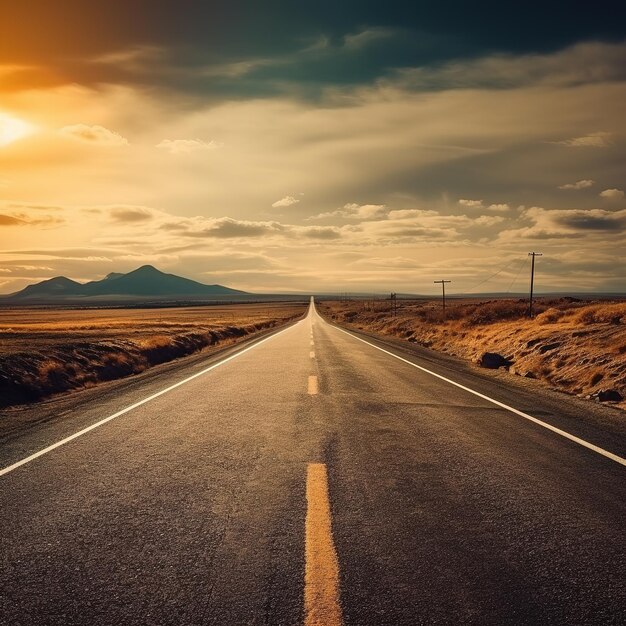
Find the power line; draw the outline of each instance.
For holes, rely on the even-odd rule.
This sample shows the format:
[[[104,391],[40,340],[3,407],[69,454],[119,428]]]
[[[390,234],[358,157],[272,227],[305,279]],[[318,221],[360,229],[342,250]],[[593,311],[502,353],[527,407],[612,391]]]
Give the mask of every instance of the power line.
[[[508,291],[507,289],[506,294],[510,293],[513,286],[519,277],[520,274],[522,270],[526,264],[528,260],[528,257],[524,258],[522,261],[515,277],[509,286]]]
[[[456,292],[455,295],[466,293],[468,293],[472,291],[490,280],[511,266],[514,262],[518,261],[518,258],[511,259],[507,264],[503,266],[498,270],[489,276],[472,287],[462,292]]]

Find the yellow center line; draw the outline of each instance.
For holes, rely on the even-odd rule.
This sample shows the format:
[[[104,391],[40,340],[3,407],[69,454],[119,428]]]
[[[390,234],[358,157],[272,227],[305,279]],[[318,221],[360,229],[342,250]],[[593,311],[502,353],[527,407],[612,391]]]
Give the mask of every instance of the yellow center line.
[[[342,626],[341,606],[339,600],[339,569],[338,560],[332,536],[331,515],[328,491],[327,469],[325,464],[317,463],[309,463],[307,469],[307,478],[306,491],[307,507],[305,537],[305,589],[304,593],[305,615],[304,626]]]
[[[314,341],[312,339],[310,342],[311,347],[312,346],[314,345]]]
[[[308,377],[308,394],[310,395],[314,395],[318,394],[318,377],[314,375],[312,375]]]
[[[315,358],[315,353],[314,351],[310,351],[310,358],[313,359]]]

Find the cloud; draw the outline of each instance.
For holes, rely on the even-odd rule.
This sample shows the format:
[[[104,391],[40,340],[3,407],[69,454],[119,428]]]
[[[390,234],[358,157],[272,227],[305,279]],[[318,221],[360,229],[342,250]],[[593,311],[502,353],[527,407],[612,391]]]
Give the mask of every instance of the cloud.
[[[387,215],[388,219],[393,220],[419,219],[422,220],[436,218],[440,215],[437,211],[432,210],[414,209],[393,209]]]
[[[179,139],[173,140],[165,139],[154,146],[157,148],[166,150],[175,155],[200,151],[208,151],[215,150],[224,146],[221,143],[213,141],[206,141],[199,139]]]
[[[354,203],[347,203],[341,208],[334,211],[322,213],[308,218],[310,220],[314,220],[332,218],[338,218],[360,220],[370,220],[386,218],[388,211],[386,205],[376,204],[367,204],[361,205]]]
[[[385,223],[379,222],[375,225],[380,226],[384,224],[384,228],[377,228],[371,232],[375,237],[374,241],[383,246],[394,244],[407,244],[421,242],[443,241],[452,238],[458,238],[459,234],[456,230],[452,229],[424,227],[418,224],[401,224],[394,222],[389,222]]]
[[[115,254],[117,250],[113,248],[42,248],[37,250],[31,249],[16,249],[3,251],[2,254],[15,254],[51,258],[79,260],[93,258],[95,254],[100,258]]]
[[[0,214],[0,226],[47,226],[52,227],[57,226],[63,223],[64,219],[57,216],[49,215],[39,215],[33,218],[33,217],[26,213],[20,212],[15,212],[11,214]]]
[[[458,202],[461,205],[470,208],[483,208],[483,201],[481,200],[463,199],[459,199]]]
[[[358,258],[350,263],[351,266],[372,269],[388,268],[413,270],[418,269],[419,265],[415,259],[400,256],[387,258],[383,257],[372,257]]]
[[[0,214],[0,226],[7,226],[22,225],[28,223],[14,216],[8,215]]]
[[[186,222],[187,229],[184,233],[185,236],[197,238],[243,238],[256,237],[277,234],[285,232],[285,227],[278,222],[271,221],[265,222],[261,221],[239,220],[227,217],[205,220],[201,218],[195,220],[191,219]]]
[[[36,211],[63,211],[63,208],[60,206],[39,204],[11,203],[8,205],[10,209],[25,211],[35,210]]]
[[[550,221],[555,224],[569,229],[591,231],[622,232],[626,226],[626,210],[615,212],[604,211],[600,209],[584,209],[580,210],[555,210],[548,212],[547,216]],[[544,213],[539,216],[543,217]]]
[[[300,202],[300,200],[292,196],[286,196],[281,199],[271,204],[271,206],[275,208],[282,207],[286,207],[291,206]]]
[[[58,132],[63,135],[83,142],[106,146],[120,146],[129,144],[128,140],[117,133],[102,126],[96,125],[91,126],[83,124],[76,124],[63,127]]]
[[[576,182],[562,185],[559,186],[558,189],[565,190],[579,190],[583,189],[588,188],[594,185],[594,181],[590,179],[584,179]]]
[[[404,67],[394,72],[387,78],[383,78],[382,82],[399,82],[408,89],[422,91],[477,88],[482,89],[510,89],[532,85],[564,87],[623,80],[626,76],[623,61],[626,45],[622,43],[612,44],[597,42],[583,42],[571,46],[557,52],[545,54],[487,54],[478,58],[456,60],[441,64],[425,64],[418,67]]]
[[[499,216],[492,216],[482,215],[472,220],[475,225],[482,226],[490,227],[503,222],[506,218]]]
[[[155,215],[155,211],[147,207],[124,205],[109,208],[110,217],[115,221],[127,223],[138,222],[144,222],[152,219]]]
[[[374,42],[392,37],[394,34],[394,30],[386,28],[370,28],[354,34],[348,34],[344,36],[344,48],[351,50],[359,50],[370,45]]]
[[[302,226],[291,224],[285,224],[275,221],[264,221],[238,220],[230,217],[210,218],[198,217],[194,218],[182,218],[177,222],[163,224],[160,228],[175,232],[185,237],[198,238],[233,239],[237,238],[248,239],[274,237],[286,239],[292,239],[300,237],[323,240],[336,239],[341,238],[341,229],[329,226]],[[173,224],[177,224],[177,228],[173,228]]]
[[[599,196],[606,199],[613,200],[619,200],[623,199],[625,195],[623,190],[613,188],[611,189],[607,189],[601,192],[600,192]]]
[[[612,134],[604,131],[598,131],[582,136],[572,138],[556,142],[555,143],[569,147],[575,148],[582,147],[590,147],[601,148],[608,147],[612,142]]]
[[[339,229],[332,227],[315,226],[311,227],[301,227],[295,232],[300,232],[305,237],[313,239],[328,240],[332,240],[341,238],[341,233]]]
[[[210,78],[217,78],[236,79],[241,78],[259,69],[277,64],[279,60],[266,58],[253,58],[244,60],[228,62],[221,64],[204,66],[200,72],[203,77]]]
[[[89,62],[96,65],[109,65],[114,68],[122,66],[126,71],[141,72],[149,72],[157,63],[162,64],[166,61],[166,52],[163,48],[156,46],[138,45],[127,48],[104,53],[91,58]]]
[[[389,39],[401,31],[390,28],[373,27],[340,36],[323,34],[301,39],[308,42],[305,47],[278,52],[274,50],[269,54],[231,60],[203,65],[199,73],[201,77],[235,79],[251,77],[258,72],[262,72],[265,78],[273,77],[277,80],[265,81],[265,88],[275,92],[282,86],[291,86],[292,91],[299,79],[294,80],[294,76],[306,74],[308,84],[318,86],[332,76],[331,83],[339,82],[333,69],[337,62],[353,64],[355,54],[363,51],[379,42]],[[374,68],[368,68],[368,74]],[[361,64],[360,71],[364,69]]]
[[[485,209],[490,211],[499,212],[505,212],[510,210],[510,205],[506,203],[496,203],[486,206],[483,204],[483,200],[459,199],[458,204],[465,207],[472,209]]]
[[[554,240],[588,237],[595,233],[603,236],[612,235],[621,236],[626,229],[626,209],[619,211],[611,211],[603,209],[555,209],[551,210],[539,207],[532,207],[523,212],[521,219],[532,222],[532,226],[508,230],[500,233],[500,239],[504,240],[529,239]]]

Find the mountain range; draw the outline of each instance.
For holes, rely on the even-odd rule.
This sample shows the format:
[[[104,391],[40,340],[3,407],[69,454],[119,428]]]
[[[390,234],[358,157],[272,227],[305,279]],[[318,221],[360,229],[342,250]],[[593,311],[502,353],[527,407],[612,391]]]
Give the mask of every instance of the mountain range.
[[[53,278],[28,286],[20,291],[4,296],[4,300],[55,300],[73,298],[114,296],[146,298],[151,297],[167,298],[195,296],[240,295],[247,293],[217,284],[208,285],[172,274],[165,273],[150,265],[145,265],[127,273],[110,273],[102,280],[80,283],[63,276]]]

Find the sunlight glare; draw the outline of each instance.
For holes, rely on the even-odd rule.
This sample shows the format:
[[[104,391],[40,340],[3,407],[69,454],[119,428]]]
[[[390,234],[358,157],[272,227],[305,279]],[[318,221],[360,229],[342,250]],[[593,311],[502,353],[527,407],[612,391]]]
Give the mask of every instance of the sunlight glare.
[[[14,142],[34,132],[34,127],[26,121],[0,113],[0,147]]]

